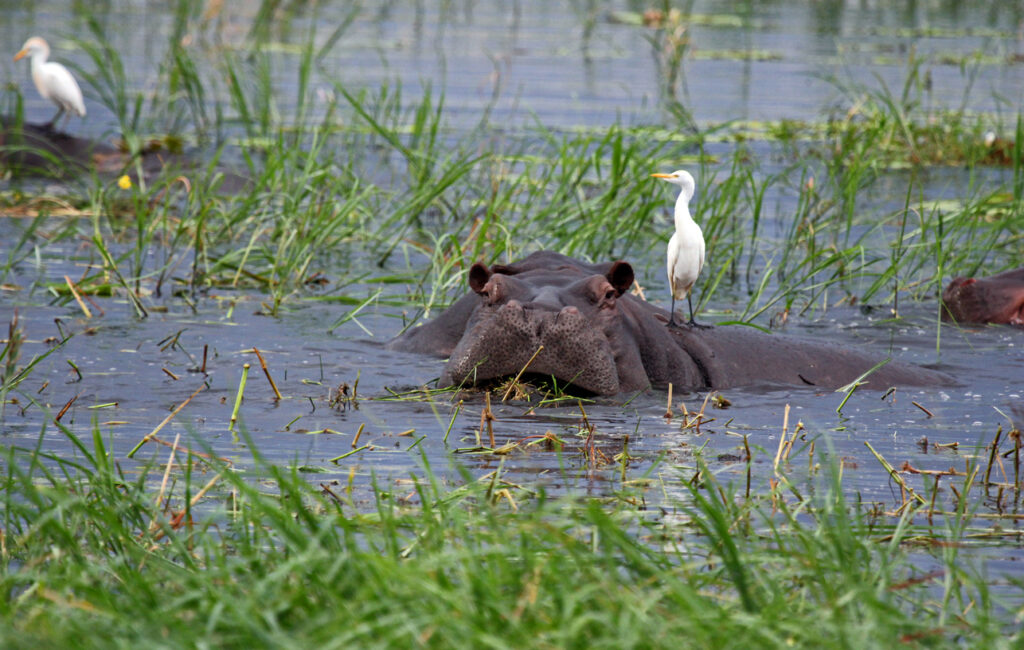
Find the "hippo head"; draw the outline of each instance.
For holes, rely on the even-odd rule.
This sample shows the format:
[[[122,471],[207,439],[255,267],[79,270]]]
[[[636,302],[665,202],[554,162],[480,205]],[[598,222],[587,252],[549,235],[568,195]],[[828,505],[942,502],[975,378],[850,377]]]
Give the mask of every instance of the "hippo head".
[[[948,320],[973,323],[997,323],[1024,326],[1024,268],[984,278],[968,278],[958,277],[952,280],[942,293],[943,317]]]
[[[469,272],[469,284],[478,301],[467,322],[463,335],[454,348],[441,380],[442,384],[476,383],[516,375],[524,370],[531,374],[554,377],[564,383],[592,393],[609,395],[648,387],[648,381],[634,347],[623,345],[623,317],[618,305],[623,294],[633,283],[634,271],[627,262],[612,263],[603,274],[564,268],[518,275],[514,267],[474,265]]]

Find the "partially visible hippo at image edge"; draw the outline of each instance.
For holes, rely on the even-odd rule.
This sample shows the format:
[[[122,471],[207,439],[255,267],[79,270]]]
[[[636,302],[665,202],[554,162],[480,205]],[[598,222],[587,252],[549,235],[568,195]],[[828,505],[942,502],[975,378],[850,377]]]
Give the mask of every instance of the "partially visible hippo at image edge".
[[[1024,328],[1024,267],[983,278],[970,278],[958,277],[953,279],[942,293],[942,316],[944,320],[966,323],[982,323],[1009,324]]]
[[[726,388],[757,383],[772,383],[833,389],[848,384],[880,362],[884,354],[870,355],[851,348],[777,334],[769,334],[744,326],[720,326],[709,329],[666,326],[669,312],[627,293],[634,280],[633,268],[625,261],[591,265],[553,252],[541,251],[511,265],[473,265],[468,274],[472,292],[459,300],[432,321],[401,334],[389,343],[388,348],[450,357],[438,383],[442,386],[481,383],[518,374],[529,362],[528,374],[556,377],[559,381],[601,396],[667,386],[670,382],[679,391]],[[892,360],[871,374],[865,382],[872,388],[954,384],[948,374]]]

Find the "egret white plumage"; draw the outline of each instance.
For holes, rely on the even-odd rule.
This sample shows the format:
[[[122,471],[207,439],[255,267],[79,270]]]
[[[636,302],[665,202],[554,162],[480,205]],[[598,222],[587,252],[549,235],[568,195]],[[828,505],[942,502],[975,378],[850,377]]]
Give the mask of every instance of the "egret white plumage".
[[[58,113],[45,125],[51,128],[66,111],[84,118],[86,111],[81,90],[72,74],[61,63],[47,61],[51,50],[46,41],[39,37],[31,37],[25,43],[23,47],[14,57],[15,62],[26,56],[31,56],[31,72],[34,84],[42,97],[51,101],[58,106]]]
[[[691,294],[691,290],[699,276],[705,261],[705,243],[701,227],[692,219],[689,209],[689,203],[695,193],[695,182],[691,174],[684,170],[679,170],[669,174],[655,173],[651,177],[662,179],[680,187],[680,193],[675,203],[674,216],[675,231],[669,242],[667,252],[667,270],[672,296],[671,315],[668,326],[679,326],[675,321],[675,300],[686,297],[690,310],[690,319],[688,323],[691,327],[708,327],[695,323]]]

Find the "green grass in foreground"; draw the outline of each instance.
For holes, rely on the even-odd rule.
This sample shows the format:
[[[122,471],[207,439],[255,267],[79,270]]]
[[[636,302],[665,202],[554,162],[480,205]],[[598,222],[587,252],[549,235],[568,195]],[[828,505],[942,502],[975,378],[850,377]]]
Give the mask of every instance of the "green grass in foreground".
[[[913,507],[897,518],[863,514],[844,501],[838,471],[818,478],[815,498],[800,497],[784,478],[765,497],[743,497],[702,471],[703,481],[661,478],[653,487],[679,496],[660,508],[643,508],[643,481],[606,500],[553,498],[503,482],[499,470],[456,487],[444,484],[429,472],[392,492],[381,486],[359,505],[343,485],[320,490],[292,469],[266,464],[255,454],[253,470],[242,471],[182,454],[167,468],[155,460],[136,474],[124,474],[96,431],[91,445],[60,429],[79,450],[79,462],[51,457],[34,449],[3,449],[0,640],[4,647],[210,646],[215,647],[486,647],[734,647],[883,647],[902,641],[922,645],[1010,646],[1022,640],[981,574],[958,551],[970,538],[964,519],[953,516],[931,528],[911,524]],[[1019,586],[1010,588],[1019,607]]]

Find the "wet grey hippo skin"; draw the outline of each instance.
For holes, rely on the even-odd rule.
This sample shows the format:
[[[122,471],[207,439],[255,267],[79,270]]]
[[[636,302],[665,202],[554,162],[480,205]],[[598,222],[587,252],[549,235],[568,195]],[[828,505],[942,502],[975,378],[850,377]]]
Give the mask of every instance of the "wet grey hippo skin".
[[[758,383],[775,383],[832,388],[848,384],[885,357],[883,352],[871,355],[849,348],[736,326],[721,326],[706,330],[667,327],[668,312],[627,293],[635,275],[627,262],[587,264],[553,252],[540,251],[515,264],[486,267],[476,263],[469,272],[471,292],[432,321],[404,333],[387,344],[393,349],[450,357],[439,382],[443,386],[479,382],[517,374],[543,344],[543,349],[527,368],[530,373],[555,376],[559,380],[602,396],[674,384],[676,390],[718,389]],[[869,385],[878,388],[899,385],[940,385],[954,383],[941,372],[891,361],[869,377]]]
[[[942,294],[943,306],[942,313],[943,319],[968,323],[988,323],[1007,324],[1024,327],[1024,267],[984,278],[968,278],[958,277],[952,280]]]

